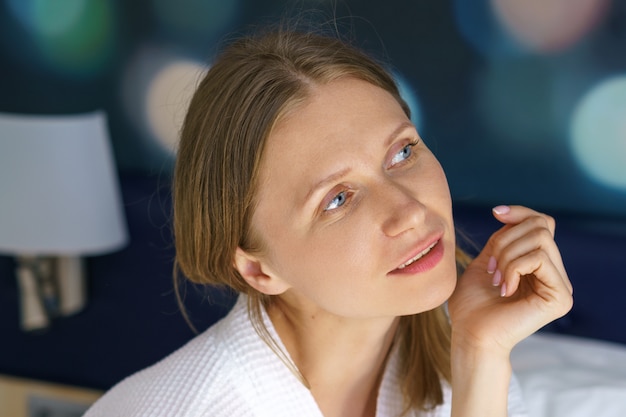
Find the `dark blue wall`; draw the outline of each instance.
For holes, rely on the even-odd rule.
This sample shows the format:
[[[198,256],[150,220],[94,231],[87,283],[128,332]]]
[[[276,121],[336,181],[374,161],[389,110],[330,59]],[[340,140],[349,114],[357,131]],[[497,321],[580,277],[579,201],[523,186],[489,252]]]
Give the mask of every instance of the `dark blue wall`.
[[[185,91],[192,89],[189,71],[208,64],[217,44],[228,34],[247,25],[270,20],[300,6],[321,8],[330,17],[333,13],[341,31],[352,32],[360,45],[389,61],[412,100],[420,130],[447,170],[454,199],[481,204],[522,203],[543,209],[593,213],[626,217],[626,124],[615,120],[626,116],[626,0],[593,0],[578,2],[577,9],[566,0],[549,2],[550,6],[534,6],[519,2],[473,0],[412,1],[396,0],[315,1],[243,0],[165,0],[38,2],[30,0],[1,0],[0,5],[0,112],[65,113],[103,108],[109,115],[112,137],[120,170],[156,172],[171,167],[170,139],[166,139],[157,119],[180,118],[184,111]]]

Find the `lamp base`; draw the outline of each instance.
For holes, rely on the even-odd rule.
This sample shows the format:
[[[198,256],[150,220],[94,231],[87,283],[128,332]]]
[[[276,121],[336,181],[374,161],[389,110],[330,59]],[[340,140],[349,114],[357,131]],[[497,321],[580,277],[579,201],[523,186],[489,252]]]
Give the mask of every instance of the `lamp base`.
[[[49,316],[42,299],[40,295],[39,286],[33,268],[25,265],[20,261],[16,269],[16,273],[20,295],[20,312],[21,328],[25,331],[33,331],[47,328],[49,325]]]
[[[82,258],[75,256],[64,256],[56,258],[56,279],[59,298],[59,310],[62,315],[66,316],[74,314],[82,310],[86,303],[86,288],[84,276],[84,266]]]
[[[84,275],[84,270],[82,258],[75,256],[47,257],[36,256],[19,256],[17,262],[16,274],[18,279],[21,298],[21,326],[23,330],[28,331],[43,329],[49,326],[51,319],[59,315],[68,316],[76,313],[82,310],[86,303],[86,289]]]

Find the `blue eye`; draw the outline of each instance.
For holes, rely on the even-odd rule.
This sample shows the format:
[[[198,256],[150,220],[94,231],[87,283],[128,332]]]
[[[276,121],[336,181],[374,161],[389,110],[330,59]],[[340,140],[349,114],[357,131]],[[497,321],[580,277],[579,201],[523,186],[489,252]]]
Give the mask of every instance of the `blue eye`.
[[[336,209],[344,205],[347,199],[347,195],[345,191],[342,191],[335,196],[325,208],[324,211],[328,211]]]
[[[392,166],[404,161],[410,158],[413,153],[413,149],[412,148],[416,145],[415,143],[411,143],[402,148],[393,158],[391,161]]]

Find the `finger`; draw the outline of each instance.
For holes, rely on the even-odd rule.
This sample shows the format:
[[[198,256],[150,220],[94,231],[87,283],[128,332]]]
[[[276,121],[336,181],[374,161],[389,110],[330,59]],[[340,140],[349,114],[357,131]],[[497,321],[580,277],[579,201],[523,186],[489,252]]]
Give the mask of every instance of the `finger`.
[[[547,228],[554,234],[555,230],[555,222],[554,218],[544,213],[538,212],[527,207],[515,205],[501,205],[493,208],[492,213],[496,219],[505,224],[518,224],[531,217],[541,217],[545,223]]]
[[[562,315],[571,309],[573,302],[571,293],[565,284],[558,270],[546,252],[541,250],[537,250],[517,259],[510,263],[504,273],[504,280],[501,293],[502,297],[508,297],[514,294],[518,291],[521,281],[527,279],[536,281],[528,283],[534,287],[534,292],[543,302],[553,305],[554,309]]]
[[[553,240],[553,236],[548,223],[544,217],[539,215],[534,215],[526,218],[519,223],[507,225],[495,232],[489,239],[488,244],[494,256],[500,254],[498,253],[513,242],[529,234],[536,234],[541,237],[545,237],[549,240]],[[547,235],[544,235],[543,231],[547,232]]]
[[[512,259],[503,261],[498,267],[499,268],[494,275],[498,278],[500,282],[493,281],[494,286],[509,282],[511,280],[518,280],[522,275],[535,273],[531,267],[519,264],[526,262],[530,259],[532,260],[538,253],[545,254],[546,258],[554,268],[556,272],[555,279],[559,278],[569,294],[573,294],[573,287],[564,268],[560,257],[560,253],[556,250],[552,253],[544,248],[539,248],[525,253],[519,256],[512,257]],[[505,293],[509,292],[512,288],[510,283],[507,283],[508,290],[501,290]],[[529,271],[529,267],[532,272],[521,272],[523,271]]]
[[[561,257],[548,224],[543,216],[532,216],[527,218],[518,224],[505,226],[491,236],[487,244],[487,252],[490,256],[487,267],[487,271],[491,274],[495,273],[498,269],[502,269],[505,264],[516,257],[521,256],[529,252],[543,247],[553,258],[554,263],[559,266],[562,274],[566,275]],[[493,285],[498,285],[499,281],[495,275]]]
[[[498,234],[494,234],[491,239],[491,250],[492,256],[488,270],[501,272],[511,262],[515,259],[523,256],[535,250],[541,249],[546,251],[562,276],[567,276],[560,252],[551,234],[540,217],[534,216],[511,228]],[[496,277],[494,277],[494,285],[498,285]]]

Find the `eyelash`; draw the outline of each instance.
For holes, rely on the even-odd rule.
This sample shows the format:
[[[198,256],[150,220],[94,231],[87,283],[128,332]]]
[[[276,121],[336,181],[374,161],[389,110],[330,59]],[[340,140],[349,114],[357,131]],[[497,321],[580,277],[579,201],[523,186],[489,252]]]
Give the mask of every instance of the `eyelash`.
[[[351,190],[347,189],[341,191],[334,195],[330,201],[324,206],[323,212],[326,214],[342,208],[345,206],[352,196]],[[397,166],[398,164],[402,164],[412,159],[415,155],[413,149],[419,142],[419,140],[406,144],[394,157],[404,150],[409,149],[411,150],[411,154],[406,158],[391,165],[391,167]],[[344,196],[344,200],[341,204],[334,208],[329,208],[334,201],[340,196]]]
[[[336,210],[341,209],[350,199],[352,195],[352,193],[349,189],[345,189],[334,195],[330,201],[326,204],[323,210],[324,213],[329,213]],[[334,208],[330,208],[331,204],[340,196],[344,196],[344,200],[341,204]]]
[[[411,150],[411,154],[406,158],[390,165],[390,167],[396,166],[396,165],[404,163],[410,160],[415,156],[415,151],[414,153],[413,149],[419,142],[419,140],[415,140],[417,141],[411,142],[409,143],[402,148],[401,148],[400,152],[396,153],[392,159],[392,163],[393,161],[397,155],[404,151],[404,150],[409,149]]]

